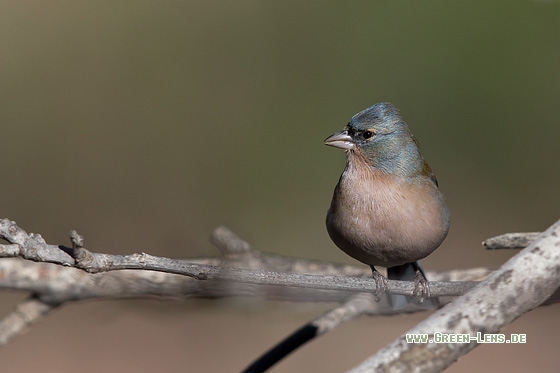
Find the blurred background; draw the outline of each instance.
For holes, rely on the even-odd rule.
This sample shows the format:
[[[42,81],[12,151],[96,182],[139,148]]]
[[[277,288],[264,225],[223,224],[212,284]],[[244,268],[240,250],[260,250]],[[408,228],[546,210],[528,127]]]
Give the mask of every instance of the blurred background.
[[[343,128],[353,114],[379,101],[391,101],[400,109],[437,176],[452,214],[451,231],[443,245],[423,263],[428,270],[443,270],[481,266],[498,267],[514,253],[484,251],[480,244],[485,238],[507,232],[544,230],[560,217],[559,195],[560,11],[558,1],[445,2],[221,1],[7,1],[0,5],[0,113],[2,172],[0,187],[1,216],[14,220],[27,231],[41,233],[50,244],[68,244],[67,232],[72,228],[84,235],[88,249],[118,254],[142,252],[180,258],[218,255],[207,239],[214,227],[225,224],[262,251],[292,256],[358,264],[333,246],[323,225],[334,187],[345,164],[343,152],[323,146],[323,138]],[[335,305],[329,304],[288,304],[249,299],[227,300],[140,300],[73,303],[54,313],[0,351],[4,371],[90,372],[107,371],[236,372],[292,331]],[[422,315],[358,319],[304,347],[272,370],[276,372],[318,371],[337,372],[349,369],[428,316]],[[540,372],[556,372],[556,343],[560,325],[557,305],[532,311],[505,329],[503,333],[527,333],[527,345],[482,345],[450,368],[449,372],[494,371],[529,371],[538,359]],[[26,294],[2,294],[0,309],[6,314]]]

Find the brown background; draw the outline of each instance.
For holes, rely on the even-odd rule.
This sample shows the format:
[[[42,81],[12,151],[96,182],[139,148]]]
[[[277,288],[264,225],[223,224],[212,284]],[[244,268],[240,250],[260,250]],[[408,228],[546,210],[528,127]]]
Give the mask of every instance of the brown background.
[[[429,270],[501,265],[512,253],[482,251],[480,241],[503,232],[543,230],[559,218],[558,104],[560,97],[559,2],[508,2],[455,4],[441,1],[344,3],[324,1],[288,2],[235,1],[197,2],[153,1],[8,1],[0,5],[0,124],[2,131],[0,201],[2,213],[28,231],[41,233],[49,243],[67,243],[66,231],[77,228],[91,250],[122,254],[141,251],[175,258],[217,255],[207,238],[214,227],[225,223],[260,250],[299,257],[353,263],[330,242],[324,227],[325,211],[345,161],[342,152],[322,146],[322,139],[344,126],[352,115],[378,101],[390,101],[400,108],[437,175],[453,217],[449,238],[424,264]],[[334,305],[274,303],[251,299],[212,300],[140,301],[71,303],[1,350],[2,371],[91,372],[104,371],[237,372],[269,346]],[[427,316],[417,315],[387,318],[364,318],[350,323],[303,348],[272,371],[277,372],[311,371],[338,372],[352,367]],[[527,345],[483,345],[451,367],[450,372],[493,371],[557,371],[555,351],[560,324],[555,306],[532,311],[505,329],[504,333],[527,333]],[[25,294],[2,294],[1,310],[6,314]]]

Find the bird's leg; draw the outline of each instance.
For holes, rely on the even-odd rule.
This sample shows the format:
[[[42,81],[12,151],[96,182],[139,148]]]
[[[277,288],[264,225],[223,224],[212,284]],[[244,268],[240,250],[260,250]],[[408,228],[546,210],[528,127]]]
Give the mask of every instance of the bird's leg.
[[[383,276],[376,270],[374,266],[370,266],[370,267],[372,271],[372,276],[376,284],[376,289],[374,293],[375,298],[377,302],[379,302],[386,291],[387,289],[387,279]]]
[[[419,268],[416,268],[414,280],[415,287],[413,295],[417,297],[420,303],[423,303],[425,299],[430,298],[430,291],[429,284],[425,276]]]

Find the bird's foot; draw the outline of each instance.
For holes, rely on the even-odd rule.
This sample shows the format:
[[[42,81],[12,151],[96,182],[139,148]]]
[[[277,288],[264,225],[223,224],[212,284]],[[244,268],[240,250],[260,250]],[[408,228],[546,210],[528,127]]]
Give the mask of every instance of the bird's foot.
[[[375,297],[376,302],[379,302],[385,293],[387,289],[388,286],[387,279],[382,275],[373,267],[372,268],[372,276],[374,280],[376,285],[376,289],[374,293],[373,293]]]
[[[420,270],[416,270],[414,281],[415,287],[414,292],[413,290],[413,295],[417,297],[420,303],[423,303],[425,299],[430,298],[431,295],[428,281],[424,276]]]

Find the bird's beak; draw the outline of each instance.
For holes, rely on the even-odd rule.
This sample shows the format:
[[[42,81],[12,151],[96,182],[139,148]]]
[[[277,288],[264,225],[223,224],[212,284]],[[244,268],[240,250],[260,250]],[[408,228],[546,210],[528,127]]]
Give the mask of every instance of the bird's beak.
[[[355,148],[355,145],[353,141],[351,136],[349,136],[347,130],[343,130],[330,136],[324,140],[324,144],[330,146],[346,150],[351,150]]]

